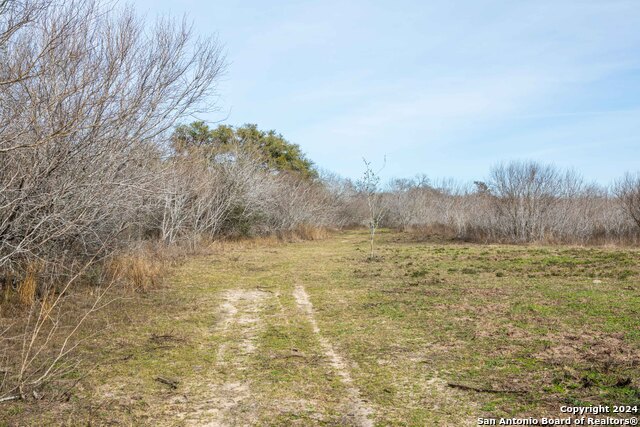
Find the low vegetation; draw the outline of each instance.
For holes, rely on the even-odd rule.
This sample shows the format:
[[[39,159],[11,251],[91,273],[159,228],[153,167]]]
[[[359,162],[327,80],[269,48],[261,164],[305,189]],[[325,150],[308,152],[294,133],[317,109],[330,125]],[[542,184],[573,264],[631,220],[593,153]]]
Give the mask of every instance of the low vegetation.
[[[145,425],[189,425],[209,422],[265,425],[358,424],[354,407],[365,402],[376,425],[475,425],[476,417],[559,415],[560,405],[640,404],[640,335],[637,328],[637,313],[640,308],[638,250],[632,249],[574,247],[487,245],[429,241],[417,242],[412,234],[380,231],[376,259],[369,259],[369,235],[364,231],[334,234],[326,240],[289,243],[273,241],[228,243],[216,246],[213,254],[192,259],[179,267],[163,287],[134,295],[98,315],[112,327],[107,336],[91,337],[82,344],[92,370],[78,369],[65,374],[64,384],[78,383],[59,398],[60,383],[41,390],[43,398],[36,403],[10,402],[2,415],[4,423],[40,419],[52,424],[105,423]],[[296,300],[296,288],[303,287],[311,303],[317,332]],[[335,367],[321,340],[328,342],[344,363]],[[354,388],[362,400],[354,402],[349,389]],[[345,383],[343,370],[347,371],[353,383]]]

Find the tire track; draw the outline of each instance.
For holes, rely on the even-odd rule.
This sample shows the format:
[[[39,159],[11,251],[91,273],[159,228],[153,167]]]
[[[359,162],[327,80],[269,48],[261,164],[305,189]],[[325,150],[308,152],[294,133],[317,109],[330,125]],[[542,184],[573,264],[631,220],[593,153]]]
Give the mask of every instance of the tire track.
[[[198,404],[185,419],[187,425],[198,426],[219,427],[231,425],[243,425],[252,424],[256,409],[251,398],[251,384],[242,372],[250,368],[249,359],[257,350],[256,343],[257,337],[262,327],[262,320],[260,315],[263,310],[265,301],[269,294],[258,290],[251,290],[233,289],[225,292],[221,309],[222,316],[219,332],[224,339],[217,351],[216,363],[219,369],[228,372],[228,376],[223,383],[214,382],[209,385],[209,396]]]
[[[352,415],[357,426],[365,427],[373,427],[373,422],[370,418],[373,414],[373,410],[362,397],[349,372],[347,365],[344,360],[335,350],[332,345],[322,334],[315,318],[313,306],[309,299],[309,297],[303,286],[297,285],[294,290],[293,294],[298,306],[305,314],[312,327],[313,332],[316,336],[324,353],[332,367],[341,379],[346,388],[347,392],[348,404],[353,410]]]

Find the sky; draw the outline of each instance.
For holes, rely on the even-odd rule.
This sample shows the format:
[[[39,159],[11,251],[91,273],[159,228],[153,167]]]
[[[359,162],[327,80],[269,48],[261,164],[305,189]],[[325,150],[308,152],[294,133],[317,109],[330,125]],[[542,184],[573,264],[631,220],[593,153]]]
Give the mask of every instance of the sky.
[[[588,179],[607,184],[627,171],[640,171],[640,0],[430,1],[332,1],[278,1],[136,0],[133,5],[150,19],[158,15],[187,15],[199,35],[215,35],[223,45],[229,67],[218,87],[218,109],[199,117],[209,121],[235,125],[255,122],[261,129],[274,129],[299,146],[318,167],[355,179],[363,173],[363,157],[382,169],[382,178],[409,177],[418,174],[470,181],[486,177],[491,166],[501,161],[528,159],[574,169]]]

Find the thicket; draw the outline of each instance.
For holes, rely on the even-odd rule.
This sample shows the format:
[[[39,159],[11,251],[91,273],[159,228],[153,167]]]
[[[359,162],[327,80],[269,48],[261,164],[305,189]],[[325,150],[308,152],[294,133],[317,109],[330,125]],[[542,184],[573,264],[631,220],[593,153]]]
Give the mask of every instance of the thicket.
[[[640,225],[635,218],[640,217],[640,178],[628,174],[609,188],[587,182],[575,172],[531,161],[514,161],[496,165],[491,170],[486,180],[464,185],[449,179],[433,183],[423,175],[414,179],[393,180],[384,196],[387,208],[384,225],[400,229],[437,233],[454,238],[478,242],[604,244],[638,244]]]
[[[30,268],[37,270],[42,282],[70,274],[69,267],[108,258],[110,254],[148,240],[157,240],[167,245],[183,244],[191,247],[220,236],[247,236],[271,233],[288,233],[308,224],[317,227],[338,224],[332,215],[337,198],[321,181],[311,163],[296,146],[274,132],[263,132],[254,125],[210,129],[202,121],[174,128],[177,123],[207,108],[224,68],[224,57],[215,39],[195,39],[186,23],[164,19],[149,25],[128,9],[111,10],[91,1],[3,1],[0,25],[0,269],[4,281],[16,286]]]

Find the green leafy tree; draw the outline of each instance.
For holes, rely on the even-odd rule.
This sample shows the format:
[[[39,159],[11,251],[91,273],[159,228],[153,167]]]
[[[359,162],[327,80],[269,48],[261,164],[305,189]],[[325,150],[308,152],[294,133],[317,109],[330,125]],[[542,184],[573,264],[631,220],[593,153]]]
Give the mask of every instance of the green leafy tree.
[[[175,128],[172,138],[172,148],[178,154],[186,154],[195,150],[204,151],[210,156],[230,151],[237,147],[243,148],[257,152],[267,168],[277,171],[293,172],[307,178],[317,178],[317,173],[312,162],[306,157],[297,144],[290,143],[280,134],[273,130],[265,131],[259,130],[256,124],[246,124],[240,127],[234,127],[226,125],[220,125],[212,130],[204,121],[196,121],[188,125],[181,125]]]

